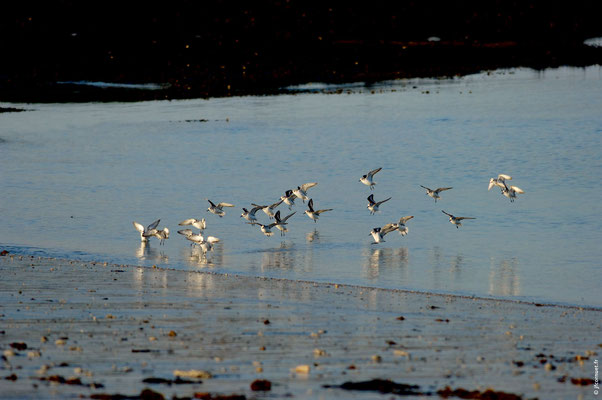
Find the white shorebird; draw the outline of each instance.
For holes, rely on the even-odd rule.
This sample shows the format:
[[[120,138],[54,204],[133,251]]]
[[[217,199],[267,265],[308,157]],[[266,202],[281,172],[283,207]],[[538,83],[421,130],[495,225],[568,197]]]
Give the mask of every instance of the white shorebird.
[[[488,189],[489,191],[493,186],[497,186],[504,190],[506,180],[512,180],[512,177],[508,175],[504,174],[499,174],[497,178],[490,178]]]
[[[162,245],[166,242],[164,241],[169,238],[169,230],[166,226],[165,228],[161,230],[157,229],[153,229],[151,235],[160,240],[160,245]]]
[[[302,199],[303,203],[304,202],[310,198],[307,195],[307,190],[317,185],[319,183],[315,182],[311,182],[313,183],[306,183],[302,185],[297,187],[297,189],[293,189],[293,194],[298,198]]]
[[[440,197],[439,193],[442,191],[449,190],[453,188],[451,187],[444,187],[438,188],[434,190],[429,188],[422,185],[419,185],[423,188],[426,189],[426,194],[434,199],[436,204],[437,201]]]
[[[207,199],[210,204],[210,207],[206,210],[221,217],[225,216],[225,211],[223,211],[223,207],[234,207],[234,205],[225,202],[221,202],[216,205],[211,201],[212,200]]]
[[[255,213],[259,210],[263,208],[261,206],[257,206],[253,208],[250,211],[243,207],[243,209],[242,207],[243,213],[242,212],[241,217],[250,222],[254,222],[258,220],[257,219],[255,215]]]
[[[148,238],[154,236],[154,232],[160,221],[160,219],[158,219],[146,227],[146,228],[141,224],[133,220],[133,224],[136,230],[140,233],[140,237],[142,242],[146,242],[150,239]]]
[[[462,224],[460,221],[467,219],[477,219],[473,217],[457,217],[442,210],[443,213],[449,216],[449,221],[457,227],[455,228],[459,228]]]
[[[320,214],[324,212],[331,211],[334,209],[323,209],[315,211],[313,208],[313,199],[309,199],[308,206],[308,210],[305,210],[306,215],[317,223]]]
[[[178,225],[181,226],[192,226],[202,231],[207,228],[206,227],[206,221],[204,217],[200,220],[194,218],[190,218],[180,222]]]
[[[294,212],[281,219],[280,216],[280,210],[276,212],[275,217],[276,224],[275,227],[281,231],[281,236],[285,236],[285,233],[289,231],[288,230],[285,225],[287,224],[286,221],[297,212]]]
[[[261,232],[266,236],[270,237],[274,234],[271,230],[271,228],[275,227],[277,224],[276,222],[267,225],[261,224],[257,222],[248,222],[248,224],[257,225],[261,226],[260,227]],[[282,223],[285,224],[287,223]]]
[[[209,251],[213,250],[213,244],[219,242],[220,239],[209,235],[206,239],[200,234],[194,234],[192,230],[188,229],[178,231],[178,233],[184,235],[186,239],[192,242],[191,246],[198,245],[201,249],[204,255]]]
[[[262,209],[270,219],[273,219],[275,214],[274,210],[277,207],[283,202],[283,200],[279,200],[279,201],[268,206],[264,206],[252,203],[253,207],[258,207]]]
[[[399,221],[396,225],[399,232],[402,236],[404,236],[408,234],[409,230],[407,226],[405,225],[407,221],[415,217],[413,216],[403,216],[405,217],[401,217]]]
[[[370,214],[373,215],[377,212],[379,211],[379,206],[383,203],[391,199],[391,197],[388,198],[384,200],[377,202],[374,201],[374,195],[372,194],[366,199],[370,202],[369,203],[367,207],[370,211]]]
[[[369,235],[373,236],[374,242],[371,244],[377,244],[383,242],[385,242],[384,237],[387,234],[397,229],[398,229],[397,224],[393,223],[389,223],[381,227],[379,227],[373,228]]]
[[[517,198],[517,194],[523,194],[524,192],[522,189],[516,186],[512,186],[508,187],[504,181],[504,186],[501,190],[501,193],[508,198],[509,198],[512,203]]]
[[[376,182],[373,181],[373,176],[383,168],[381,167],[378,168],[373,170],[362,176],[362,177],[359,181],[364,184],[370,187],[371,191],[376,183]]]
[[[286,194],[280,197],[280,198],[284,203],[288,205],[290,211],[291,209],[292,211],[292,206],[294,205],[294,201],[296,197],[292,190],[288,190],[284,193]]]

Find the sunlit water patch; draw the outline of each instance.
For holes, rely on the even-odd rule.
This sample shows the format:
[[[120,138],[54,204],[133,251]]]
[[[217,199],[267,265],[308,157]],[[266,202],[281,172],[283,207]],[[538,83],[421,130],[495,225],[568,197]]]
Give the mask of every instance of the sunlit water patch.
[[[451,79],[416,79],[350,87],[334,96],[330,87],[313,86],[321,90],[291,95],[129,103],[45,104],[26,105],[35,112],[0,114],[0,143],[2,187],[0,202],[2,247],[19,253],[262,276],[583,305],[602,307],[601,283],[601,194],[602,73],[599,66],[583,69],[521,70],[499,71]],[[313,180],[319,184],[309,190],[316,209],[333,208],[315,223],[303,213],[307,205],[297,199],[286,235],[268,237],[239,217],[243,206],[274,203],[287,190]],[[222,239],[207,257],[177,233],[179,221],[191,217],[208,219],[206,233]],[[171,235],[163,247],[153,238],[148,245],[141,244],[132,220],[147,225],[159,218]],[[373,246],[369,230],[412,214],[407,237],[393,232],[384,237],[387,242]],[[513,176],[511,183],[525,190],[512,204],[497,188],[487,191],[488,180],[501,172]],[[233,203],[223,218],[207,213],[208,200]],[[375,167],[381,167],[373,192],[358,179]],[[366,207],[370,192],[378,200],[391,197],[373,217]],[[436,204],[419,185],[433,188],[451,186]],[[456,215],[475,217],[456,230],[442,210]],[[268,224],[269,218],[259,210],[258,220]],[[290,212],[281,204],[282,215]]]

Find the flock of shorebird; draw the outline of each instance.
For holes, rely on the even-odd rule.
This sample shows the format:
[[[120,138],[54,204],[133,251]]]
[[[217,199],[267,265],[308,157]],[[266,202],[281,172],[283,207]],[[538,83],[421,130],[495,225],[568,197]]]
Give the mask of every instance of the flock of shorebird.
[[[283,237],[288,231],[287,227],[289,218],[296,214],[296,211],[282,218],[280,211],[275,209],[283,202],[291,211],[296,199],[301,199],[304,204],[307,200],[307,209],[303,212],[316,223],[321,214],[333,209],[314,209],[314,200],[307,195],[308,190],[318,184],[317,182],[310,182],[289,190],[275,203],[268,205],[259,205],[251,202],[253,207],[249,210],[243,207],[241,217],[245,219],[248,224],[259,226],[261,232],[267,236],[273,236],[272,228],[278,229]],[[200,219],[190,218],[179,223],[180,226],[191,226],[199,230],[197,234],[190,228],[177,231],[191,242],[191,247],[196,245],[201,248],[203,255],[212,250],[214,244],[221,240],[213,236],[202,236],[207,226],[205,218]],[[391,232],[397,231],[403,236],[407,235],[409,230],[406,224],[414,216],[410,215],[399,218],[398,222],[388,223],[381,227],[375,227],[370,232],[375,244],[384,242],[384,236]],[[146,242],[152,237],[159,239],[162,245],[169,236],[169,228],[157,229],[161,220],[156,220],[145,228],[142,224],[134,221],[133,225],[140,234],[141,241]],[[525,192],[517,186],[508,186],[506,181],[512,180],[511,176],[504,174],[499,174],[497,178],[491,178],[489,183],[488,190],[496,186],[501,189],[501,193],[513,203],[518,195]],[[228,202],[215,203],[208,199],[209,205],[207,211],[220,217],[226,214],[224,208],[236,207]],[[379,211],[380,206],[391,199],[390,197],[380,201],[375,201],[374,194],[369,194],[367,207],[372,215]],[[374,175],[380,171],[382,167],[373,170],[362,176],[359,181],[373,190],[375,185]],[[433,189],[420,185],[435,202],[440,199],[440,192],[452,189],[452,187],[442,187]],[[449,217],[449,221],[458,228],[462,225],[462,220],[477,219],[473,217],[456,216],[444,211],[440,210]],[[259,210],[263,211],[273,222],[266,224],[258,223],[256,214]]]

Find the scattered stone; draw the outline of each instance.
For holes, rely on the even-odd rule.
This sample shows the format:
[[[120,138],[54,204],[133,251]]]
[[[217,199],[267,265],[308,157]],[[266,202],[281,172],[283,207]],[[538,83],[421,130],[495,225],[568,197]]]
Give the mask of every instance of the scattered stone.
[[[436,392],[441,397],[445,398],[452,397],[458,397],[464,399],[498,400],[520,400],[523,398],[515,394],[491,390],[493,389],[488,389],[483,392],[476,391],[469,391],[462,388],[458,388],[453,390],[448,386],[443,389]]]
[[[173,384],[199,384],[203,382],[199,380],[195,381],[183,379],[178,376],[176,379],[168,379],[152,377],[150,378],[145,378],[142,383],[155,384],[166,384],[171,386]]]
[[[590,378],[571,378],[571,383],[574,385],[583,386],[587,386],[592,385],[596,382],[592,379]]]
[[[395,319],[401,321],[405,320],[405,318],[406,317],[400,316]]]
[[[246,396],[233,394],[234,395],[213,395],[209,393],[194,393],[194,397],[195,399],[206,400],[246,400]]]
[[[12,342],[14,343],[10,343],[10,347],[20,351],[27,349],[27,344],[23,342]]]
[[[165,397],[160,393],[154,391],[150,389],[145,389],[141,391],[140,395],[130,396],[118,394],[102,394],[104,393],[90,395],[90,399],[103,400],[165,400]]]
[[[213,377],[211,373],[207,371],[201,370],[174,370],[173,372],[174,376],[179,377],[193,378],[204,379],[210,379]]]
[[[346,382],[339,386],[324,385],[325,388],[338,388],[346,390],[369,391],[376,391],[380,393],[389,393],[399,395],[430,395],[427,393],[423,393],[419,391],[420,387],[416,385],[397,383],[390,380],[374,379],[369,381],[353,382]]]
[[[176,337],[177,335],[177,334],[174,330],[170,330],[168,334],[168,336],[172,337]]]
[[[13,374],[10,375],[4,378],[5,380],[16,381],[18,379],[17,375],[13,373]]]
[[[310,366],[308,365],[299,365],[292,370],[294,373],[301,374],[309,374],[310,370]]]
[[[250,386],[251,390],[254,391],[270,391],[271,389],[271,382],[268,380],[258,380],[260,379],[253,381]]]

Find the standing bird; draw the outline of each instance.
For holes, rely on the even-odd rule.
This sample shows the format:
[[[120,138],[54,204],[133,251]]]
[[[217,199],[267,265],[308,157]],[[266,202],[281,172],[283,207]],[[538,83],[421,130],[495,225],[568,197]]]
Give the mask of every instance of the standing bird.
[[[223,217],[225,215],[225,211],[223,211],[223,207],[233,207],[235,206],[229,203],[221,202],[216,205],[211,201],[212,200],[207,199],[210,204],[210,207],[206,210],[208,211],[219,216],[219,217]]]
[[[151,235],[160,240],[160,245],[164,245],[165,241],[165,240],[169,238],[169,230],[166,226],[163,230],[153,229],[149,236],[151,236]]]
[[[387,234],[397,229],[398,229],[397,224],[393,223],[389,223],[381,227],[379,227],[373,228],[369,235],[373,236],[374,242],[371,244],[377,244],[383,242],[385,242],[384,237]]]
[[[493,186],[497,186],[504,190],[506,180],[512,180],[512,177],[508,175],[504,174],[499,174],[497,178],[490,178],[488,189],[489,191]]]
[[[442,210],[443,213],[449,216],[449,222],[457,226],[455,227],[458,228],[462,225],[460,221],[467,219],[477,219],[473,217],[457,217]]]
[[[257,206],[253,208],[250,211],[243,207],[243,209],[242,207],[243,213],[242,212],[241,217],[250,222],[254,222],[258,220],[257,219],[255,215],[256,212],[262,208],[261,206]]]
[[[439,192],[447,190],[452,189],[452,187],[444,187],[438,188],[434,190],[431,189],[422,185],[419,185],[423,188],[426,189],[426,194],[431,197],[434,198],[436,204],[437,201],[440,197]]]
[[[504,181],[504,186],[501,190],[501,193],[508,198],[509,198],[512,203],[517,198],[517,194],[523,194],[524,192],[522,189],[516,186],[512,186],[508,187]]]
[[[190,218],[183,221],[178,224],[180,226],[192,226],[202,231],[207,228],[206,227],[206,221],[204,217],[200,220],[194,218]]]
[[[293,189],[293,194],[304,202],[310,198],[307,195],[307,190],[317,185],[319,183],[315,182],[311,182],[313,183],[306,183],[302,185],[297,187],[297,189]]]
[[[136,230],[140,233],[140,237],[142,242],[147,242],[149,237],[154,236],[154,231],[156,231],[156,228],[160,222],[160,219],[158,219],[146,227],[146,228],[141,224],[133,220],[133,224]]]
[[[286,194],[280,197],[280,198],[284,203],[288,205],[290,211],[291,209],[292,211],[292,206],[294,205],[294,201],[296,197],[292,190],[288,190],[284,193]]]
[[[408,221],[414,217],[415,216],[404,216],[406,217],[401,217],[399,221],[396,225],[399,232],[402,236],[404,236],[408,234],[409,230],[407,226],[405,225],[407,221]]]
[[[297,212],[294,212],[290,214],[282,219],[280,219],[280,210],[276,212],[275,217],[276,224],[275,227],[281,231],[281,236],[285,236],[285,233],[289,231],[288,230],[285,226],[287,224],[286,221]]]
[[[329,211],[331,211],[334,209],[324,209],[315,211],[313,208],[313,199],[309,199],[308,206],[308,210],[305,210],[306,215],[317,223],[318,218],[321,213]]]
[[[279,201],[275,203],[268,206],[263,206],[256,204],[252,203],[253,206],[262,209],[270,219],[273,219],[275,212],[274,213],[275,208],[279,206],[283,201],[284,200],[279,200]]]
[[[381,167],[378,168],[373,170],[362,176],[362,177],[359,181],[364,184],[370,187],[371,190],[373,190],[374,185],[377,183],[373,181],[373,176],[383,168]]]
[[[388,198],[384,200],[377,202],[374,201],[374,195],[372,194],[366,199],[370,202],[369,203],[367,207],[370,211],[370,214],[373,215],[377,212],[379,211],[379,206],[383,203],[391,199],[391,197]]]

